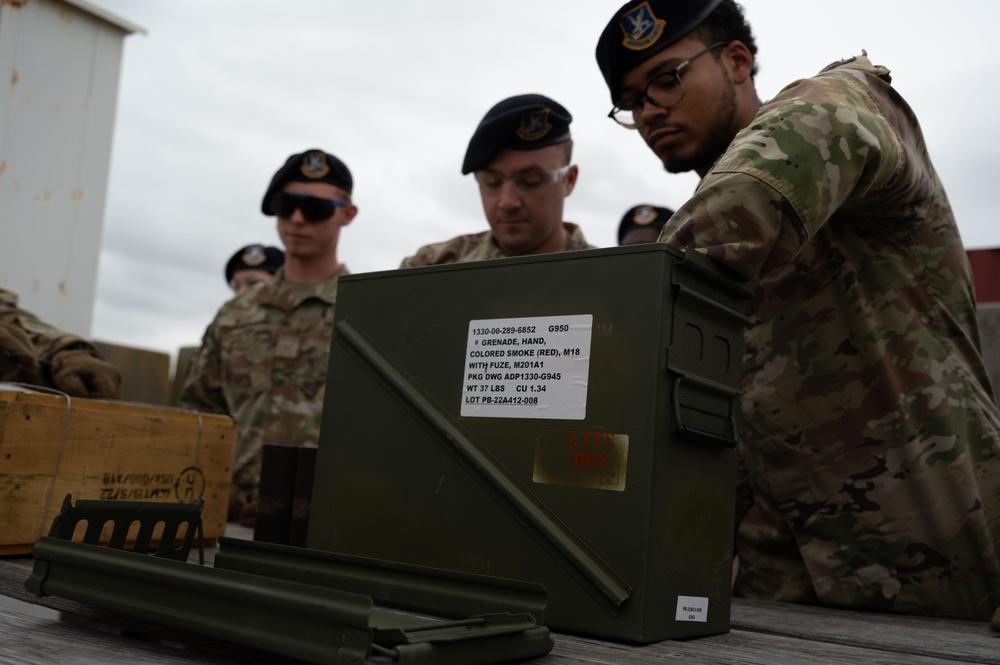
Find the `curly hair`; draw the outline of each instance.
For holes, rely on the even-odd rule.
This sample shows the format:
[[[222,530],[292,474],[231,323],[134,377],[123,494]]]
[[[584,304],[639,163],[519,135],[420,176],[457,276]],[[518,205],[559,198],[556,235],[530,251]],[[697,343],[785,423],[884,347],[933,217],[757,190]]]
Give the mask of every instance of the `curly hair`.
[[[707,43],[739,41],[743,43],[754,57],[754,62],[750,76],[755,77],[758,71],[758,67],[756,58],[757,48],[752,31],[743,14],[743,8],[733,0],[723,0],[720,4],[712,11],[704,21],[691,31],[690,35],[698,38]]]

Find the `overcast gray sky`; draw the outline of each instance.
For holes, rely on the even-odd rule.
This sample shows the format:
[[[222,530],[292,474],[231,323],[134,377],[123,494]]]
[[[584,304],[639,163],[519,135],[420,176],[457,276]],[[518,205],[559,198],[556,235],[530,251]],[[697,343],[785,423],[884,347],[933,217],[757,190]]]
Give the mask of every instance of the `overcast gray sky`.
[[[353,172],[359,215],[341,236],[340,259],[354,272],[394,269],[420,245],[486,229],[475,183],[459,173],[467,141],[487,108],[507,96],[535,91],[552,97],[571,110],[579,181],[566,207],[567,220],[579,223],[592,244],[613,246],[619,219],[628,207],[643,201],[677,208],[697,186],[695,175],[668,175],[638,137],[605,118],[611,102],[593,55],[598,36],[619,3],[599,0],[386,1],[296,0],[91,0],[148,32],[127,38],[125,45],[92,335],[100,340],[174,353],[179,346],[195,345],[218,308],[230,295],[221,271],[235,249],[252,241],[279,245],[273,219],[260,214],[260,200],[272,175],[291,153],[318,146],[341,157]],[[969,248],[1000,246],[994,199],[997,184],[993,144],[1000,50],[992,48],[1000,5],[992,0],[968,0],[950,5],[922,0],[842,0],[834,4],[803,0],[747,0],[743,3],[759,44],[757,89],[764,100],[793,80],[812,75],[832,61],[866,50],[873,61],[891,68],[896,87],[916,111]]]

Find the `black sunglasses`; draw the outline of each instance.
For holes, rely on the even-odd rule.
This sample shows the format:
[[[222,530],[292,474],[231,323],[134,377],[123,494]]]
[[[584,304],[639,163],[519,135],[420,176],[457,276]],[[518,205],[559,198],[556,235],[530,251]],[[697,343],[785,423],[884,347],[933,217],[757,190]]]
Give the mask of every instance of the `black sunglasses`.
[[[309,222],[320,222],[331,218],[338,207],[344,207],[351,206],[350,202],[340,200],[315,197],[307,195],[284,192],[277,192],[272,199],[272,208],[279,217],[290,218],[296,209],[301,210],[303,218]]]

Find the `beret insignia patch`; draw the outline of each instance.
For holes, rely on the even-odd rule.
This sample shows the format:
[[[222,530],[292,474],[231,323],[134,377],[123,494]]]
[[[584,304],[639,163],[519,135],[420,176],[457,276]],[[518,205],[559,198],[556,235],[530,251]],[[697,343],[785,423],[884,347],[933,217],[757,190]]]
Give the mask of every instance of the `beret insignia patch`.
[[[657,217],[657,211],[651,206],[641,206],[635,210],[633,217],[633,222],[638,225],[647,225],[655,221]]]
[[[534,111],[523,116],[520,125],[516,131],[516,135],[523,140],[528,141],[533,141],[541,139],[548,134],[552,127],[549,121],[549,109],[545,108],[537,111]]]
[[[266,260],[266,256],[262,246],[256,245],[247,247],[247,248],[242,257],[241,257],[244,264],[248,266],[254,266],[262,264]]]
[[[316,151],[304,153],[301,169],[301,173],[305,176],[314,179],[320,179],[330,172],[330,168],[327,163],[326,156],[323,152]]]
[[[620,25],[624,34],[622,43],[625,48],[638,51],[646,49],[656,43],[663,33],[666,22],[655,17],[648,2],[644,2],[620,18]]]

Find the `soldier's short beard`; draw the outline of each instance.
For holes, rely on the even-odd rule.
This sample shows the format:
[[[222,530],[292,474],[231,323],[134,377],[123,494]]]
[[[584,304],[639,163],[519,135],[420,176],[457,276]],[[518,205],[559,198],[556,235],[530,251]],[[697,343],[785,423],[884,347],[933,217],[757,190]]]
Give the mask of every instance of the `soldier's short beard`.
[[[692,154],[678,157],[674,156],[662,160],[666,171],[673,173],[680,173],[690,171],[695,171],[700,173],[707,172],[715,162],[723,153],[741,128],[737,126],[736,119],[737,112],[735,86],[729,84],[724,89],[708,133],[703,141]]]

